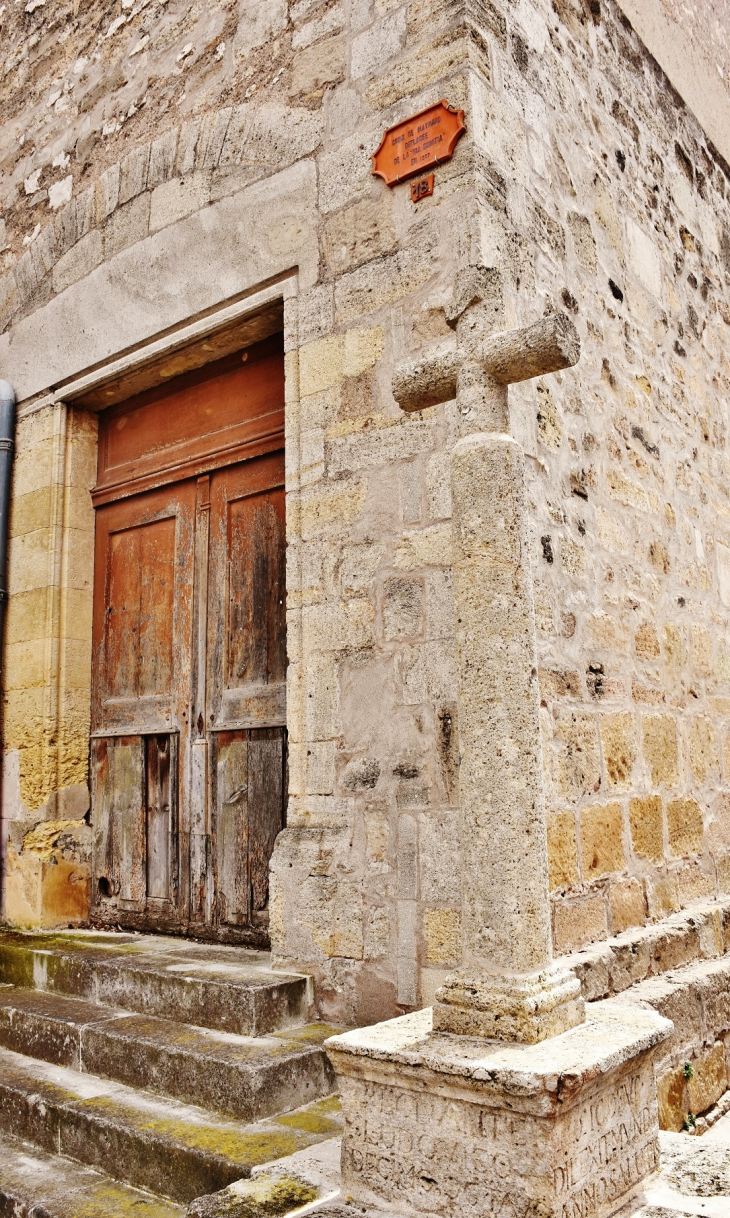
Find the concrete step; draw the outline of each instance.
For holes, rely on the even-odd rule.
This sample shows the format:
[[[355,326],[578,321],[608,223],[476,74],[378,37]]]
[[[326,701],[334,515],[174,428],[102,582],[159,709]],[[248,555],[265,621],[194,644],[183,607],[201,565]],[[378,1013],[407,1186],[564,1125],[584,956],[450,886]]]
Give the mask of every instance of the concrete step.
[[[249,1176],[254,1165],[272,1161],[342,1133],[338,1099],[332,1096],[278,1117],[251,1124],[235,1122],[174,1099],[160,1097],[63,1066],[52,1065],[0,1048],[0,1130],[49,1152],[59,1154],[97,1168],[129,1184],[182,1203],[223,1188],[235,1180]]]
[[[41,932],[0,931],[0,982],[86,999],[101,1005],[248,1036],[264,1036],[307,1022],[311,982],[308,977],[271,972],[269,953],[160,936],[78,931],[49,934]]]
[[[296,1108],[334,1092],[334,1073],[321,1043],[338,1030],[319,1023],[265,1037],[250,1037],[196,1027],[156,1017],[132,1014],[54,993],[0,987],[0,1046],[25,1055],[193,1103],[244,1121],[254,1121]]]
[[[183,1218],[186,1209],[169,1201],[118,1182],[101,1172],[31,1146],[3,1133],[0,1137],[0,1218],[129,1218]]]

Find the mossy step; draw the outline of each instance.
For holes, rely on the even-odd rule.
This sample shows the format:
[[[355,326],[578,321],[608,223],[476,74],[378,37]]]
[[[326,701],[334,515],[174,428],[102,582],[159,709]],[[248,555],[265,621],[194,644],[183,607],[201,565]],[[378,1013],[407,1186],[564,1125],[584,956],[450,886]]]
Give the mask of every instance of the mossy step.
[[[0,1137],[0,1215],[15,1218],[104,1218],[182,1218],[186,1210],[170,1201],[133,1188],[114,1180],[104,1173],[25,1144],[3,1133]]]
[[[246,1121],[253,1121],[287,1111],[332,1093],[335,1087],[334,1073],[321,1042],[338,1030],[319,1023],[299,1029],[258,1038],[200,1028],[156,1017],[127,1013],[56,993],[0,987],[0,1046],[32,1057],[166,1095]]]
[[[222,1189],[235,1180],[247,1177],[254,1166],[269,1162],[339,1134],[342,1128],[337,1097],[329,1097],[282,1116],[250,1124],[228,1120],[202,1109],[65,1067],[37,1061],[0,1047],[0,1129],[37,1146],[99,1168],[128,1183],[179,1202],[187,1202],[200,1195]]]
[[[251,1036],[268,1035],[307,1022],[310,981],[309,977],[271,972],[269,954],[242,947],[230,947],[160,936],[75,931],[55,933],[0,931],[0,983],[62,994],[129,1011],[171,1019],[202,1027]]]

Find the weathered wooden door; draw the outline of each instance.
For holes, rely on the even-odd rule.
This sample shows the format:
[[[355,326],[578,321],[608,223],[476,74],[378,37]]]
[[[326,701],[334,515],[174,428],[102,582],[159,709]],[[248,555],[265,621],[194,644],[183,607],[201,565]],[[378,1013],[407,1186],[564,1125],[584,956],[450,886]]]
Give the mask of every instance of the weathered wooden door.
[[[283,420],[283,369],[279,343],[270,341],[114,408],[101,416],[96,532],[91,770],[94,835],[94,916],[102,922],[255,943],[266,941],[268,922],[268,865],[276,835],[283,826],[285,799],[285,554]]]

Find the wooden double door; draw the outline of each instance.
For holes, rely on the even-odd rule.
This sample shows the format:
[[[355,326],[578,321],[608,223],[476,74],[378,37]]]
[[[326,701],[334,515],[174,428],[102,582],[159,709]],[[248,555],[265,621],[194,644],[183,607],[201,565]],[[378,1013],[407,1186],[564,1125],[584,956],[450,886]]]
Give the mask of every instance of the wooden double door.
[[[280,344],[273,340],[114,408],[101,417],[96,508],[93,645],[91,779],[94,834],[93,917],[103,923],[253,943],[266,943],[268,922],[268,866],[276,836],[284,824],[286,752],[285,525],[284,513],[283,368]]]

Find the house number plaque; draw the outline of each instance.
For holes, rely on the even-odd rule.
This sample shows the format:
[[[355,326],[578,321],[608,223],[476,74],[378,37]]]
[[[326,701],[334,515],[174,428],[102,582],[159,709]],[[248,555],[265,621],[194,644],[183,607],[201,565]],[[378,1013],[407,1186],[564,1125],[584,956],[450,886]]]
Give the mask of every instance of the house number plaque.
[[[457,142],[466,129],[463,110],[454,110],[444,100],[387,129],[376,152],[372,154],[373,174],[381,177],[390,187],[434,167],[451,158]]]

